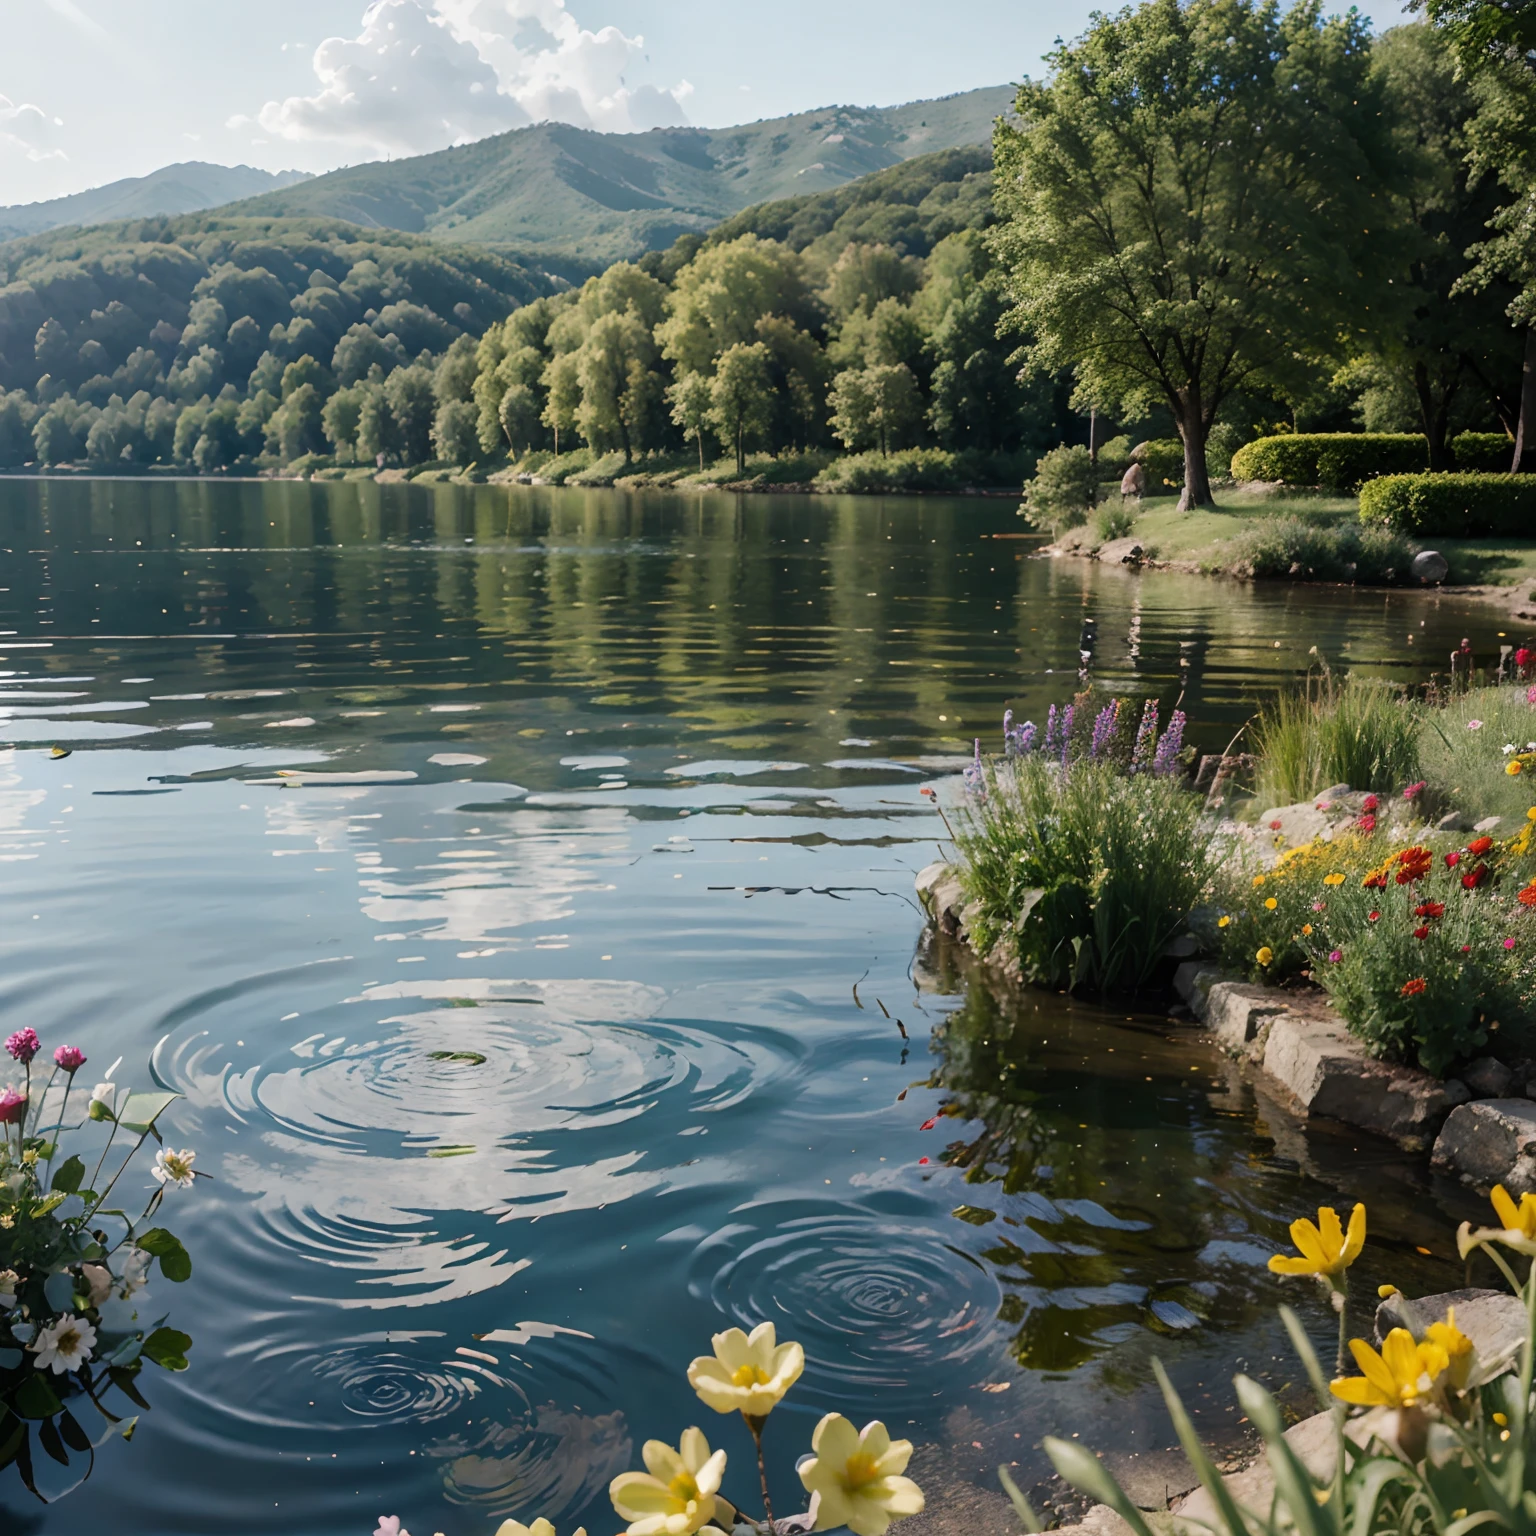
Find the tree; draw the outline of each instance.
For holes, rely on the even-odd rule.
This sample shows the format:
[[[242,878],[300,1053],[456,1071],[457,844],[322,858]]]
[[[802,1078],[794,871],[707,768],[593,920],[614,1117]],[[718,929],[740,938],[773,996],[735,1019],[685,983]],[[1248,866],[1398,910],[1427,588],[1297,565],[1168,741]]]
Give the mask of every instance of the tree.
[[[649,424],[658,411],[662,395],[662,381],[652,366],[658,357],[651,330],[632,309],[604,314],[595,320],[575,355],[576,381],[581,395],[575,421],[582,436],[594,447],[622,446],[626,464],[632,462],[635,443],[643,442]]]
[[[432,370],[420,363],[394,370],[385,381],[384,394],[395,422],[399,450],[407,463],[424,463],[431,455],[431,433],[435,412]]]
[[[1511,198],[1490,220],[1494,237],[1470,249],[1475,264],[1464,282],[1474,288],[1503,278],[1518,289],[1505,312],[1523,334],[1524,353],[1512,465],[1514,473],[1536,473],[1536,11],[1528,4],[1503,3],[1499,0],[1425,0],[1428,17],[1454,47],[1461,67],[1472,82],[1479,109],[1467,126],[1472,167],[1495,175]]]
[[[287,396],[269,420],[266,427],[266,440],[284,463],[290,463],[309,454],[323,452],[326,442],[323,424],[324,400],[313,382],[304,382]]]
[[[1097,17],[1080,42],[1054,50],[1050,83],[1024,83],[1017,96],[1017,121],[1000,120],[995,137],[997,197],[1005,219],[992,236],[1012,304],[1010,321],[1026,338],[1022,358],[1044,372],[1074,368],[1082,395],[1132,416],[1158,403],[1171,411],[1185,448],[1183,507],[1211,504],[1204,444],[1223,402],[1236,390],[1286,380],[1364,313],[1386,257],[1385,198],[1395,172],[1377,83],[1371,78],[1368,24],[1356,13],[1324,21],[1317,0],[1304,0],[1287,13],[1241,0],[1150,0],[1135,10]]]
[[[711,381],[703,375],[695,372],[683,372],[666,392],[671,409],[671,421],[687,435],[696,439],[698,446],[700,473],[704,470],[703,432],[710,422],[713,406],[713,393]]]
[[[883,300],[907,298],[921,285],[922,263],[911,257],[904,257],[887,245],[849,242],[831,268],[823,295],[835,323],[841,326],[856,314],[868,315]]]
[[[355,453],[359,426],[366,391],[364,387],[355,386],[338,390],[326,403],[322,412],[322,428],[337,457],[352,457]]]
[[[542,381],[546,394],[546,401],[541,420],[553,431],[555,452],[558,457],[560,450],[560,435],[562,431],[571,432],[576,428],[577,414],[581,401],[581,392],[576,355],[568,352],[552,358],[542,374]]]
[[[356,438],[359,456],[380,465],[400,454],[403,444],[402,436],[386,395],[384,383],[370,381],[357,386],[363,392]]]
[[[531,450],[539,434],[540,422],[540,407],[536,396],[530,385],[514,384],[505,389],[498,407],[498,425],[506,446],[515,453],[520,449],[525,453]],[[484,433],[479,431],[479,441],[484,445]]]
[[[478,434],[476,430],[477,412],[468,400],[455,399],[446,401],[437,408],[432,430],[432,440],[434,452],[437,459],[466,468],[477,461],[480,452]]]
[[[892,438],[902,438],[921,419],[922,399],[915,379],[906,365],[881,365],[861,370],[846,370],[835,378],[830,399],[834,435],[850,449],[857,450],[872,442],[887,456]]]
[[[769,428],[772,418],[772,381],[769,369],[771,354],[764,343],[736,343],[720,356],[712,382],[710,421],[723,442],[734,447],[738,477],[745,474],[747,444],[758,440]]]

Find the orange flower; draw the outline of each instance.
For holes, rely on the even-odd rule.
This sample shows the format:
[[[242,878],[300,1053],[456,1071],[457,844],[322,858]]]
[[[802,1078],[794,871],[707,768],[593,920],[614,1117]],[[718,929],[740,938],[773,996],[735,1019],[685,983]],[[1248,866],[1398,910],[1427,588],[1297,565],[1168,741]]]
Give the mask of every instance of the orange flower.
[[[1474,840],[1467,845],[1467,851],[1474,856],[1480,856],[1487,852],[1492,846],[1493,841],[1491,837],[1485,835]]]
[[[1401,995],[1405,997],[1417,996],[1426,990],[1427,984],[1425,978],[1413,978],[1404,984],[1401,990]]]
[[[1398,867],[1395,878],[1398,884],[1409,884],[1421,878],[1428,873],[1432,862],[1432,855],[1429,849],[1415,845],[1401,851],[1397,856],[1396,860]]]
[[[1536,907],[1536,881],[1535,880],[1519,891],[1517,898],[1520,904],[1529,907]]]

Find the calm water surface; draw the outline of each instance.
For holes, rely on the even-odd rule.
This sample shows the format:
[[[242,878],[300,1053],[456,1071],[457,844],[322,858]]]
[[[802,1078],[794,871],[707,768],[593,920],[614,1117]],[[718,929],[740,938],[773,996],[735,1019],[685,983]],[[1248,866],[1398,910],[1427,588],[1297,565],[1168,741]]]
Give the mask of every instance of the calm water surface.
[[[682,1373],[715,1328],[770,1319],[807,1346],[807,1375],[767,1434],[783,1472],[830,1407],[909,1433],[933,1489],[992,1480],[1000,1459],[1040,1476],[1039,1436],[1055,1430],[1127,1453],[1171,1439],[1146,1375],[1153,1352],[1166,1359],[1214,1436],[1235,1425],[1226,1378],[1238,1360],[1279,1388],[1295,1382],[1264,1261],[1293,1215],[1324,1200],[1369,1199],[1374,1232],[1361,1279],[1429,1287],[1455,1280],[1450,1233],[1466,1199],[1382,1145],[1292,1123],[1201,1044],[1167,1024],[1036,994],[1010,1006],[918,946],[912,879],[943,832],[918,790],[1012,707],[1036,716],[1075,687],[1081,620],[1098,620],[1097,676],[1129,692],[1186,697],[1198,742],[1218,750],[1264,691],[1299,674],[1309,651],[1406,679],[1462,638],[1496,644],[1496,616],[1428,597],[1243,586],[1029,559],[1010,505],[962,500],[659,498],[529,490],[0,481],[0,905],[4,1018],[83,1045],[96,1067],[185,1094],[162,1124],[214,1177],[171,1203],[197,1273],[157,1297],[196,1340],[186,1374],[146,1373],[151,1405],[132,1444],[109,1444],[86,1485],[46,1511],[0,1479],[0,1524],[7,1532],[332,1536],[398,1511],[417,1532],[486,1533],[507,1513],[611,1530],[603,1488],[647,1439],[698,1423],[734,1457],[726,1491],[750,1503],[745,1430],[699,1406]],[[284,784],[282,770],[411,774],[392,783]],[[1331,1321],[1303,1290],[1293,1293],[1322,1340]]]

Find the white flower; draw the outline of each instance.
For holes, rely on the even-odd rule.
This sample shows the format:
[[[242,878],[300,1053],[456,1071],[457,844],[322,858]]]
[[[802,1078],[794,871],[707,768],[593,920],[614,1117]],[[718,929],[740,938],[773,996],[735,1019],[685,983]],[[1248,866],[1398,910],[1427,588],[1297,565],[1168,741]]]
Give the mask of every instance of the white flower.
[[[497,1529],[495,1536],[556,1536],[555,1528],[548,1520],[541,1517],[534,1520],[531,1526],[526,1526],[516,1521],[509,1519],[503,1522]],[[573,1536],[586,1536],[585,1528],[578,1528]]]
[[[812,1439],[813,1456],[799,1466],[801,1481],[812,1497],[811,1508],[817,1532],[845,1526],[856,1536],[883,1536],[891,1521],[923,1512],[925,1500],[919,1486],[903,1474],[914,1450],[909,1440],[892,1441],[882,1422],[870,1422],[861,1433],[843,1415],[827,1414],[819,1423]]]
[[[19,1275],[13,1270],[7,1269],[0,1272],[0,1310],[8,1310],[15,1306],[16,1300],[16,1290],[20,1282]]]
[[[737,1327],[712,1336],[714,1355],[698,1357],[688,1366],[688,1380],[705,1404],[720,1413],[738,1412],[754,1417],[764,1416],[779,1402],[804,1371],[805,1359],[803,1347],[795,1342],[776,1343],[775,1325],[770,1322],[757,1325],[749,1336]]]
[[[116,1085],[108,1080],[97,1084],[91,1095],[89,1110],[90,1119],[97,1120],[114,1118]]]
[[[152,1175],[163,1186],[173,1184],[182,1188],[190,1188],[196,1180],[192,1167],[196,1153],[188,1148],[179,1152],[163,1148],[157,1153]]]
[[[1517,749],[1514,743],[1505,743],[1501,749],[1502,753],[1507,756],[1515,753]]]
[[[409,1536],[409,1532],[402,1528],[401,1521],[398,1516],[381,1516],[373,1536]]]
[[[1482,729],[1484,722],[1479,719],[1472,719],[1466,722],[1466,729],[1470,731],[1476,731]]]
[[[49,1327],[42,1330],[30,1347],[37,1354],[36,1367],[39,1371],[50,1369],[58,1375],[80,1368],[90,1359],[96,1340],[96,1330],[88,1321],[66,1314]]]
[[[726,1462],[725,1450],[712,1453],[702,1431],[695,1426],[684,1431],[677,1450],[658,1440],[646,1441],[641,1453],[649,1473],[632,1472],[619,1475],[610,1483],[610,1498],[617,1513],[630,1522],[627,1536],[689,1536],[707,1526],[714,1516]]]

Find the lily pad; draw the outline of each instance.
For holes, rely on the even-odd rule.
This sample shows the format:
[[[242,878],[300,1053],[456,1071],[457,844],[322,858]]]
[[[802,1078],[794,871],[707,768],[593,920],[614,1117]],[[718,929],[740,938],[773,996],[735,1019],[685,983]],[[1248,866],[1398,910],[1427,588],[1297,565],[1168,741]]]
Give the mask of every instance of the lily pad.
[[[474,1066],[484,1065],[488,1058],[483,1054],[472,1051],[435,1051],[430,1053],[430,1059],[438,1061],[449,1061],[462,1063]]]

